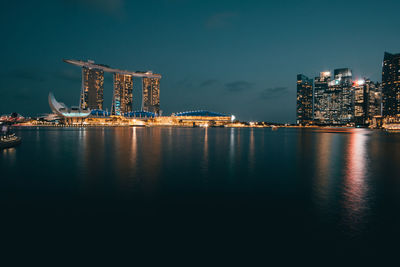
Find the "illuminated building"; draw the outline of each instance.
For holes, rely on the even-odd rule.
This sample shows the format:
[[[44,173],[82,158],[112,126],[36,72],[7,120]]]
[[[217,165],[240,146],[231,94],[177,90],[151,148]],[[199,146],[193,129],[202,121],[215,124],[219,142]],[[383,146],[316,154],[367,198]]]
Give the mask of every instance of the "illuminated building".
[[[339,120],[333,123],[337,124],[345,124],[353,122],[354,118],[354,97],[352,75],[352,71],[346,67],[342,69],[334,69],[334,76],[335,80],[333,86],[335,88],[338,95],[336,99],[340,102],[338,104],[339,108]]]
[[[142,107],[144,111],[154,113],[158,115],[160,114],[160,80],[162,76],[151,71],[136,71],[136,72],[112,68],[106,65],[100,64],[95,64],[94,61],[70,60],[62,60],[65,62],[77,66],[82,67],[82,89],[80,107],[85,110],[87,109],[94,110],[103,110],[103,94],[104,72],[113,73],[114,75],[114,89],[112,107],[112,115],[122,115],[125,113],[130,113],[132,110],[132,104],[133,78],[143,78],[143,98]]]
[[[371,123],[372,118],[376,116],[382,116],[382,88],[381,84],[368,81],[367,80],[367,84],[369,84],[369,96],[368,111],[368,115],[369,123]]]
[[[52,93],[49,93],[48,98],[48,102],[50,107],[54,114],[55,114],[63,119],[68,123],[75,123],[80,122],[81,124],[84,120],[86,118],[90,115],[90,111],[86,110],[88,109],[83,110],[78,108],[79,107],[73,107],[69,108],[63,103],[57,101]]]
[[[190,111],[175,113],[171,116],[172,120],[175,125],[200,126],[220,126],[225,125],[234,121],[235,116],[226,114],[208,111],[202,110],[196,111]]]
[[[133,79],[132,75],[121,74],[119,73],[114,73],[113,78],[114,76],[114,89],[112,105],[112,115],[121,115],[132,111],[132,101],[133,97],[132,93],[133,89]]]
[[[381,116],[381,87],[379,83],[375,83],[367,79],[354,82],[353,91],[354,89],[354,120],[356,125],[361,126],[366,126],[371,124],[373,117],[377,116]]]
[[[89,109],[103,109],[103,93],[104,73],[101,69],[82,67],[82,83],[80,103],[80,108],[84,110]]]
[[[334,80],[328,81],[328,88],[324,87],[324,92],[321,92],[319,100],[320,110],[322,111],[319,118],[321,124],[333,124],[338,125],[351,123],[354,118],[354,108],[353,101],[354,97],[352,87],[352,73],[350,69],[344,68],[346,69],[338,69],[334,70]]]
[[[400,114],[400,54],[392,54],[385,52],[384,57],[382,69],[382,96],[383,112],[383,116],[395,116]]]
[[[331,72],[321,72],[319,77],[314,78],[314,119],[317,124],[330,125],[334,124],[338,125],[352,123],[354,119],[354,94],[352,80],[352,72],[349,68],[334,69],[334,76],[332,81]]]
[[[157,114],[160,114],[160,80],[157,78],[148,78],[144,77],[143,79],[142,88],[143,92],[142,99],[142,107],[143,111],[150,112]]]
[[[354,121],[356,126],[363,126],[368,124],[368,114],[369,100],[369,96],[370,82],[367,83],[365,80],[359,80],[354,82],[353,88],[354,92]]]
[[[323,124],[330,120],[328,114],[330,98],[329,91],[329,83],[331,80],[331,72],[321,72],[319,77],[314,78],[314,120],[318,123]]]
[[[313,81],[304,75],[300,74],[297,77],[297,110],[296,108],[297,114],[297,124],[303,125],[312,122],[313,118]]]

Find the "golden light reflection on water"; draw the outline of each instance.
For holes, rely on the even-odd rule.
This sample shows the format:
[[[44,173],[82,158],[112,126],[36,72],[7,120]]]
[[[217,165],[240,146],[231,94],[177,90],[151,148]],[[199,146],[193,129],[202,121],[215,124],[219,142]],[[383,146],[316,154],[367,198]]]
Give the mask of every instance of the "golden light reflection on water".
[[[253,172],[255,167],[255,147],[254,128],[252,128],[250,129],[249,140],[249,150],[248,154],[249,170],[251,172]]]
[[[202,172],[207,174],[209,166],[209,161],[208,156],[209,158],[208,151],[208,128],[207,126],[204,130],[203,150],[203,157]]]
[[[332,159],[332,140],[333,136],[328,133],[319,133],[317,136],[317,142],[316,146],[317,148],[316,155],[317,153],[316,162],[316,176],[317,178],[315,183],[314,188],[316,192],[317,202],[322,208],[326,208],[329,204],[331,197],[331,183],[332,185],[331,177],[332,171],[331,167]]]
[[[368,184],[366,183],[367,167],[367,155],[366,146],[369,136],[362,130],[354,130],[349,138],[349,142],[347,146],[346,161],[343,192],[344,200],[344,207],[345,211],[344,218],[351,227],[357,227],[358,224],[362,222],[367,205]]]
[[[8,149],[3,149],[1,152],[2,158],[7,159],[8,161],[8,163],[13,164],[16,162],[16,148],[6,148]]]
[[[366,181],[367,178],[368,158],[367,154],[368,130],[362,129],[350,129],[339,131],[318,132],[316,144],[317,149],[316,153],[315,176],[314,191],[317,205],[322,209],[319,211],[323,213],[337,210],[333,207],[337,207],[342,211],[338,215],[343,224],[354,230],[358,230],[363,222],[368,204],[368,185]]]
[[[234,171],[235,152],[235,130],[237,129],[231,128],[230,131],[229,154],[229,169],[232,174]]]

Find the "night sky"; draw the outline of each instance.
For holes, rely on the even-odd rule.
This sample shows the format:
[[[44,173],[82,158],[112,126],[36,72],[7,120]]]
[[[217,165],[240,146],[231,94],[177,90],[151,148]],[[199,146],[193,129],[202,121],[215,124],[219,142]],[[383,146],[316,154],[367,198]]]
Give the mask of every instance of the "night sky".
[[[181,111],[203,109],[234,114],[241,120],[255,120],[289,122],[295,122],[296,90],[296,76],[299,72],[313,78],[321,71],[344,67],[352,68],[356,77],[364,76],[379,82],[384,51],[400,53],[400,1],[371,0],[357,1],[218,1],[162,0],[156,1],[96,0],[32,1],[10,1],[1,2],[0,15],[1,26],[0,59],[0,114],[17,112],[27,116],[50,113],[46,97],[51,90],[58,100],[69,105],[78,105],[81,82],[81,72],[79,68],[62,62],[62,59],[89,59],[118,68],[132,70],[152,70],[163,75],[161,82],[161,108],[165,114]],[[112,91],[112,74],[105,74],[104,105],[110,111]],[[140,108],[140,80],[135,80],[135,110]]]

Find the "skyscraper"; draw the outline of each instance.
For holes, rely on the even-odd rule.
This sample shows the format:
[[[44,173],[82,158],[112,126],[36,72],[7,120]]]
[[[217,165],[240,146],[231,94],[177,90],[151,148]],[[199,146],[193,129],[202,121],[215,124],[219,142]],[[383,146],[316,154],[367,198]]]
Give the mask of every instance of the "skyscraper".
[[[371,123],[374,116],[381,116],[382,114],[382,88],[381,84],[367,81],[366,84],[370,83],[369,92],[368,115],[369,123]]]
[[[118,73],[114,73],[113,77],[114,79],[114,88],[112,106],[112,115],[121,115],[128,112],[132,112],[132,102],[133,94],[132,96],[133,86],[133,79],[132,75],[122,74]]]
[[[354,82],[353,86],[354,94],[354,121],[356,126],[363,126],[368,124],[369,91],[370,87],[370,83],[368,83],[364,80],[359,80]]]
[[[305,125],[313,121],[313,80],[304,75],[300,74],[297,77],[297,124]]]
[[[366,78],[362,80],[358,80],[353,83],[354,97],[354,121],[356,126],[365,126],[370,125],[374,116],[381,116],[381,88],[379,83],[375,83]]]
[[[400,114],[400,54],[392,54],[385,52],[384,57],[382,69],[382,91],[383,113],[384,116],[395,116]]]
[[[339,94],[337,99],[339,102],[339,119],[338,124],[345,124],[353,122],[354,118],[354,96],[352,76],[352,71],[346,67],[341,69],[335,69],[334,72],[335,81],[333,86],[337,88],[337,93]]]
[[[80,108],[85,110],[88,109],[96,109],[103,110],[103,91],[104,75],[104,71],[99,69],[83,67],[82,70],[82,86],[81,91]]]
[[[143,111],[152,112],[156,114],[160,114],[160,79],[158,78],[148,78],[144,77],[143,79],[142,86],[143,91],[142,100],[142,107]]]
[[[114,73],[114,87],[112,107],[112,114],[119,115],[132,111],[132,104],[133,78],[143,78],[143,99],[142,106],[143,110],[153,112],[159,115],[160,111],[160,80],[162,76],[151,71],[130,71],[113,68],[103,64],[95,64],[95,62],[91,60],[86,61],[65,59],[62,61],[82,68],[82,84],[80,100],[80,108],[84,110],[91,109],[103,109],[103,94],[104,72],[110,73]]]
[[[354,116],[354,96],[352,86],[352,72],[349,68],[334,69],[334,79],[331,80],[331,72],[321,72],[319,77],[316,77],[314,81],[314,120],[319,124],[347,124],[353,122]]]
[[[314,82],[314,119],[317,123],[324,124],[329,121],[329,114],[328,114],[330,98],[329,85],[330,80],[331,81],[331,72],[321,72],[319,77],[315,77]]]

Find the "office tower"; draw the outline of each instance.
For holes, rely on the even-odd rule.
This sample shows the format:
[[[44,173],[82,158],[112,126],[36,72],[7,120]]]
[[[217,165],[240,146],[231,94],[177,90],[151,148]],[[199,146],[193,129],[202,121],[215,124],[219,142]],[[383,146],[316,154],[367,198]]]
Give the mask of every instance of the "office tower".
[[[356,126],[366,126],[372,123],[373,116],[381,116],[381,87],[379,83],[375,83],[366,78],[362,80],[358,80],[353,83],[354,97],[354,121]]]
[[[356,126],[363,126],[368,124],[368,119],[369,95],[370,83],[365,80],[358,80],[353,83],[354,97],[354,121]]]
[[[368,111],[368,115],[369,123],[371,123],[373,117],[376,116],[381,116],[382,114],[382,88],[381,84],[368,81],[365,82],[370,85],[369,86],[369,96]]]
[[[104,75],[104,71],[100,69],[84,67],[82,69],[82,83],[80,104],[80,108],[85,110],[88,109],[96,109],[103,110],[103,91]]]
[[[331,73],[329,72],[321,72],[319,77],[315,77],[314,82],[314,119],[317,123],[322,124],[324,124],[328,122],[329,118],[328,114],[329,102],[330,99],[329,94],[329,87],[328,85],[331,79]]]
[[[337,80],[352,79],[352,73],[351,69],[347,68],[342,68],[340,69],[335,69],[334,72],[334,79]]]
[[[143,111],[151,112],[157,114],[161,113],[160,112],[160,79],[158,78],[149,78],[145,77],[143,78],[142,87],[143,91],[142,100],[142,107]]]
[[[352,71],[346,67],[342,69],[335,69],[334,71],[335,83],[334,88],[335,86],[338,90],[339,95],[337,99],[340,101],[339,106],[339,119],[338,124],[345,124],[350,123],[354,121],[354,96],[352,76]]]
[[[400,114],[400,54],[392,54],[385,52],[384,57],[382,69],[382,92],[383,112],[383,116],[395,116]]]
[[[112,106],[112,110],[111,115],[122,115],[132,111],[132,101],[133,97],[132,93],[133,89],[133,79],[132,75],[122,74],[118,73],[114,73],[113,77],[114,79],[113,84],[114,82],[114,88]]]
[[[313,121],[313,81],[304,75],[300,74],[297,77],[297,124],[305,125]]]
[[[330,81],[328,85],[328,89],[325,95],[324,94],[326,105],[326,119],[323,124],[341,124],[341,114],[342,106],[341,108],[342,102],[342,90],[341,85],[336,81],[338,80],[332,80],[334,81]]]

